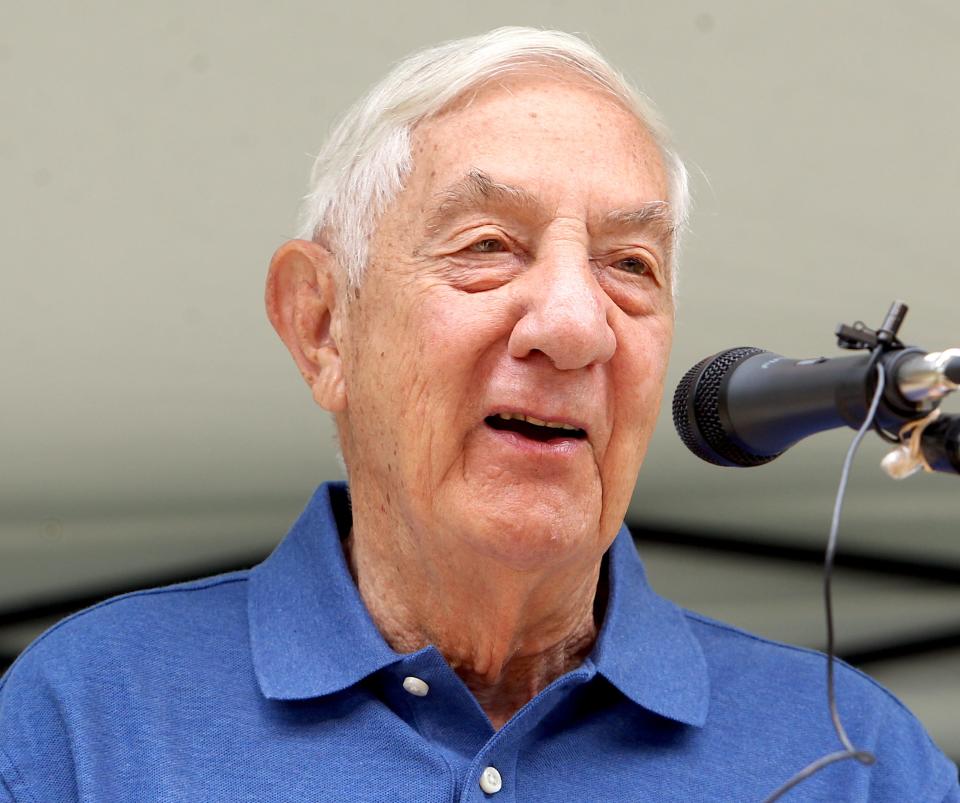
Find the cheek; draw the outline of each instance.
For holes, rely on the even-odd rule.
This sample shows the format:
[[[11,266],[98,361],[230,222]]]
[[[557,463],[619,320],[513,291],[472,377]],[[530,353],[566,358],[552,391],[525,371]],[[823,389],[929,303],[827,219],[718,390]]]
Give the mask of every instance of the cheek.
[[[352,409],[358,439],[382,453],[388,446],[398,455],[398,463],[408,482],[432,484],[432,480],[447,471],[456,460],[467,432],[477,423],[488,371],[488,358],[499,338],[498,321],[504,318],[490,298],[455,292],[443,287],[425,286],[410,294],[402,306],[394,302],[380,307],[375,321],[366,327],[353,352],[353,368],[348,387],[348,403]]]
[[[641,460],[655,426],[662,399],[672,335],[672,322],[670,318],[653,318],[641,319],[640,325],[633,327],[627,336],[619,341],[621,345],[614,359],[614,417],[615,427],[613,438],[618,442],[610,444],[615,450],[623,453],[624,459]]]
[[[419,404],[423,383],[415,370],[421,364],[425,345],[412,335],[409,311],[399,304],[396,297],[385,293],[372,294],[366,287],[368,293],[351,312],[349,345],[346,351],[349,356],[344,365],[350,438],[355,444],[358,459],[389,473],[395,472],[397,460],[403,449],[403,433],[409,429],[409,422],[417,420],[415,407]]]
[[[618,340],[621,345],[612,362],[613,390],[611,405],[613,426],[609,442],[600,465],[601,480],[603,487],[603,510],[601,518],[601,530],[612,538],[625,514],[655,426],[661,402],[672,334],[672,320],[665,319],[641,319],[644,325],[633,326],[626,340]]]
[[[504,293],[496,290],[482,293],[467,293],[444,286],[438,286],[433,292],[424,295],[410,336],[420,338],[424,345],[424,356],[440,386],[453,385],[475,397],[482,388],[470,382],[483,381],[488,371],[487,365],[497,344],[505,344],[511,330],[510,302]]]
[[[440,449],[458,449],[466,431],[476,425],[496,346],[501,339],[496,308],[489,297],[461,293],[445,288],[425,296],[406,335],[420,344],[416,365],[411,367],[411,374],[417,376],[418,390],[416,404],[431,428],[444,434],[445,440],[438,444]]]

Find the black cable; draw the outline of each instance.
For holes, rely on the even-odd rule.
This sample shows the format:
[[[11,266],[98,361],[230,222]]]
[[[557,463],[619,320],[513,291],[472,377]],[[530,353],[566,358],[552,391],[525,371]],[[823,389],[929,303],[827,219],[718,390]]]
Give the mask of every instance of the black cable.
[[[864,374],[869,375],[871,371],[879,364],[879,360],[887,350],[887,346],[881,344],[873,349]],[[899,445],[900,441],[896,435],[886,432],[877,420],[874,417],[873,426],[874,431],[885,441],[892,444]],[[894,338],[895,344],[900,342]]]
[[[859,446],[866,434],[872,427],[885,385],[884,365],[878,360],[884,346],[877,346],[869,364],[875,366],[877,373],[877,385],[866,418],[854,438],[846,454],[838,487],[824,561],[824,582],[823,589],[827,636],[827,696],[831,719],[838,737],[844,749],[821,757],[800,771],[765,799],[764,803],[772,803],[778,800],[787,792],[825,767],[836,762],[852,758],[865,765],[872,765],[877,760],[872,753],[855,749],[842,724],[836,704],[834,669],[836,659],[832,599],[832,576],[838,535],[840,516],[853,459]]]

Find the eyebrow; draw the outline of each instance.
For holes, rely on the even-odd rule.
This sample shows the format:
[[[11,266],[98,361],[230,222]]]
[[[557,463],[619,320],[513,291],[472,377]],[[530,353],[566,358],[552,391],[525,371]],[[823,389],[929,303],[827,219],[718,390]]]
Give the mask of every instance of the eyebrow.
[[[677,232],[677,226],[674,220],[670,204],[664,201],[651,201],[631,210],[614,210],[601,217],[601,228],[632,230],[649,230],[659,242],[664,251],[664,255],[668,262],[671,260]]]
[[[676,228],[673,219],[670,204],[664,201],[654,201],[643,204],[639,208],[630,210],[613,210],[602,217],[602,226],[612,228],[644,228],[649,227],[662,230],[666,234],[672,235]]]
[[[525,189],[498,182],[481,170],[473,169],[460,179],[434,196],[435,201],[426,219],[427,230],[436,234],[446,221],[460,213],[490,206],[507,206],[519,209],[537,217],[546,217],[547,213],[542,203],[536,196]],[[657,200],[645,203],[635,209],[615,209],[603,215],[599,221],[601,229],[651,229],[669,253],[676,231],[676,227],[669,202]]]
[[[510,206],[540,216],[544,216],[544,209],[539,199],[527,190],[498,182],[481,170],[473,169],[455,183],[435,195],[435,202],[427,218],[426,224],[428,231],[437,232],[444,222],[462,212],[490,206]]]

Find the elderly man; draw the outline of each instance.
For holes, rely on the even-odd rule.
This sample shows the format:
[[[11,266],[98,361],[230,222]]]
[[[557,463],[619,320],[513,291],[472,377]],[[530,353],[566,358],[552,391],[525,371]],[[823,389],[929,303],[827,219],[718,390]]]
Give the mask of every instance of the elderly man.
[[[18,801],[567,801],[760,801],[811,760],[838,749],[825,705],[823,656],[756,638],[673,606],[652,592],[622,521],[659,407],[672,332],[676,239],[687,205],[685,172],[650,109],[590,47],[565,33],[505,29],[419,53],[402,63],[345,118],[318,159],[304,214],[304,238],[283,244],[272,259],[267,286],[267,312],[320,406],[334,415],[350,485],[322,485],[286,538],[264,563],[251,570],[118,597],[72,617],[41,636],[9,671],[0,690],[0,799]],[[863,676],[843,666],[837,692],[855,745],[878,755],[875,767],[837,762],[789,794],[796,800],[958,801],[956,772],[902,705]]]

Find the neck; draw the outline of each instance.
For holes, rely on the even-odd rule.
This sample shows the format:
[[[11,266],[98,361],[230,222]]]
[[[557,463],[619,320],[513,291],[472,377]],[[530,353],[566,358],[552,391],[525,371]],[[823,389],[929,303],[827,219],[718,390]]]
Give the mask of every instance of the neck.
[[[354,505],[354,526],[345,544],[348,561],[364,602],[375,624],[392,648],[405,654],[434,644],[472,692],[496,729],[500,727],[520,708],[554,680],[582,663],[592,647],[598,632],[594,608],[600,564],[550,567],[519,571],[473,553],[460,556],[455,549],[444,550],[442,555],[430,555],[418,545],[442,541],[423,538],[393,522],[378,522]],[[390,533],[389,542],[377,534]],[[442,543],[456,542],[448,537]]]

